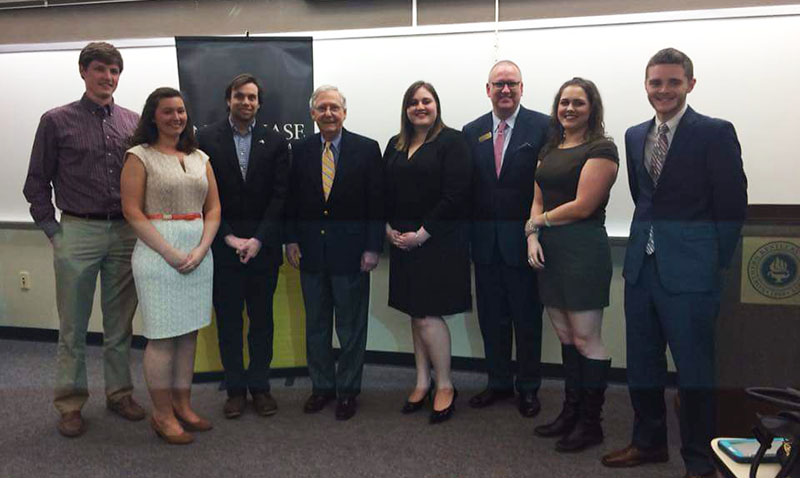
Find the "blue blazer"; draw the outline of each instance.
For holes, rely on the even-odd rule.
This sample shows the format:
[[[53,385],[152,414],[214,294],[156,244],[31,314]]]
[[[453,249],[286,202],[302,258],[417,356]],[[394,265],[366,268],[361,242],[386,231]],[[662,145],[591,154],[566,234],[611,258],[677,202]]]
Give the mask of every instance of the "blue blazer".
[[[493,140],[490,134],[493,130],[491,111],[464,126],[463,130],[473,159],[471,247],[473,262],[480,264],[492,264],[496,244],[500,252],[503,262],[508,265],[527,267],[527,244],[524,234],[524,224],[529,215],[534,189],[534,177],[540,151],[546,140],[549,120],[549,116],[521,107],[520,108],[504,159],[499,179],[495,171]]]
[[[384,221],[383,163],[379,146],[376,141],[343,129],[339,155],[333,184],[328,200],[324,198],[321,175],[322,144],[318,133],[293,144],[285,243],[298,243],[301,251],[300,270],[310,272],[327,272],[331,274],[350,274],[359,272],[363,251],[381,252],[385,232]]]
[[[645,255],[645,249],[651,224],[654,232],[655,256],[661,284],[672,293],[705,292],[719,289],[720,270],[728,266],[737,245],[747,206],[747,182],[742,163],[741,150],[734,127],[730,122],[701,115],[688,106],[672,139],[658,183],[655,187],[645,165],[645,145],[647,134],[654,124],[654,119],[628,129],[625,138],[629,185],[635,206],[626,254],[623,275],[628,282],[636,284]]]

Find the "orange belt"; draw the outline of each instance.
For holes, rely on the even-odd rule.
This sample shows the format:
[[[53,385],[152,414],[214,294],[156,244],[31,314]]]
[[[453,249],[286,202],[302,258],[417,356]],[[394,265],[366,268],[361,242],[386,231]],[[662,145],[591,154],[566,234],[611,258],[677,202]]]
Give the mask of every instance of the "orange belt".
[[[202,217],[201,213],[172,214],[163,214],[159,213],[157,214],[148,214],[145,216],[149,219],[162,220],[191,220],[198,219]]]

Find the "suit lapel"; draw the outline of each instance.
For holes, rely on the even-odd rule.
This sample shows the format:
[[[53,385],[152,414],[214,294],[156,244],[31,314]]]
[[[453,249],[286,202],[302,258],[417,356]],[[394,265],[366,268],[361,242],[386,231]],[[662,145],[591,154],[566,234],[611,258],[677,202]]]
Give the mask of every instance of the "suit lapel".
[[[652,189],[654,186],[652,179],[646,167],[645,161],[647,161],[646,154],[646,141],[648,133],[653,126],[655,120],[653,119],[638,126],[635,131],[635,135],[632,141],[634,163],[639,177]]]
[[[659,185],[666,177],[668,180],[671,171],[675,169],[678,162],[675,158],[681,155],[687,145],[691,143],[693,129],[692,127],[697,118],[697,114],[688,106],[678,125],[667,153],[659,180]]]
[[[260,124],[257,121],[253,129],[247,170],[245,183],[251,181],[255,171],[261,167],[260,151],[266,146],[266,125]]]
[[[510,139],[503,158],[500,175],[501,180],[509,165],[513,160],[515,153],[524,143],[523,139],[529,136],[528,125],[524,111],[524,108],[520,107]]]
[[[489,175],[496,179],[493,146],[494,142],[492,114],[490,112],[482,118],[479,124],[478,133],[478,157],[480,167]],[[488,138],[482,141],[479,140],[488,134]]]
[[[313,137],[308,153],[309,157],[307,159],[308,163],[308,167],[320,201],[324,204],[325,200],[322,182],[322,158],[323,146],[320,133],[316,133]]]

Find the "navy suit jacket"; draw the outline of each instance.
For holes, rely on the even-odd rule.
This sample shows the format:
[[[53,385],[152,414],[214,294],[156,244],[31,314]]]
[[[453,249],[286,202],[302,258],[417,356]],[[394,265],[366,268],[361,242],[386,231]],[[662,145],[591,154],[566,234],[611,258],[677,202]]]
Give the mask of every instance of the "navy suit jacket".
[[[231,126],[227,118],[201,129],[197,135],[200,149],[208,154],[217,181],[222,211],[220,227],[212,245],[215,265],[239,266],[240,262],[235,250],[225,244],[224,237],[229,234],[244,238],[254,237],[261,241],[262,247],[257,256],[249,261],[247,266],[255,268],[276,267],[282,263],[281,230],[288,185],[289,161],[288,144],[286,140],[263,124],[256,123],[254,127],[246,178],[242,178]]]
[[[480,264],[490,264],[494,261],[495,247],[499,249],[503,262],[508,265],[527,267],[527,244],[524,234],[524,224],[529,215],[534,192],[534,178],[540,150],[546,141],[549,119],[547,115],[520,107],[504,158],[499,178],[495,171],[492,112],[488,113],[464,126],[463,131],[473,159],[471,250],[473,262]]]
[[[654,119],[628,129],[625,139],[629,185],[635,206],[623,272],[626,281],[636,284],[645,255],[645,249],[651,224],[653,228],[658,272],[662,285],[672,293],[707,292],[719,289],[720,271],[728,266],[737,245],[747,206],[747,182],[742,163],[741,150],[734,127],[730,122],[701,115],[688,107],[677,127],[668,151],[658,182],[655,187],[645,165],[645,144],[648,131],[654,126]]]
[[[300,270],[310,272],[327,272],[333,274],[350,274],[359,272],[363,251],[381,252],[385,232],[384,225],[383,163],[379,146],[376,141],[343,129],[335,175],[329,198],[325,200],[322,187],[321,168],[322,142],[318,133],[293,144],[289,202],[287,209],[286,243],[298,243],[301,251]]]

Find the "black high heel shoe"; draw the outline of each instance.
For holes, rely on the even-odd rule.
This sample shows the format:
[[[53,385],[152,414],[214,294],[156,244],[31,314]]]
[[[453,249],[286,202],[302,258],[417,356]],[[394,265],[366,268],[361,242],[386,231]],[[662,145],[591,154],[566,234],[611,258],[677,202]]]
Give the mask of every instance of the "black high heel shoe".
[[[429,420],[430,424],[434,424],[441,423],[451,418],[455,410],[455,404],[458,394],[457,390],[454,386],[453,391],[453,397],[450,405],[446,408],[444,410],[438,411],[434,409],[431,414]]]
[[[433,401],[433,392],[435,389],[435,384],[432,380],[429,385],[428,390],[421,400],[414,402],[407,400],[406,401],[401,410],[401,414],[409,414],[418,411],[423,407],[426,400]]]

